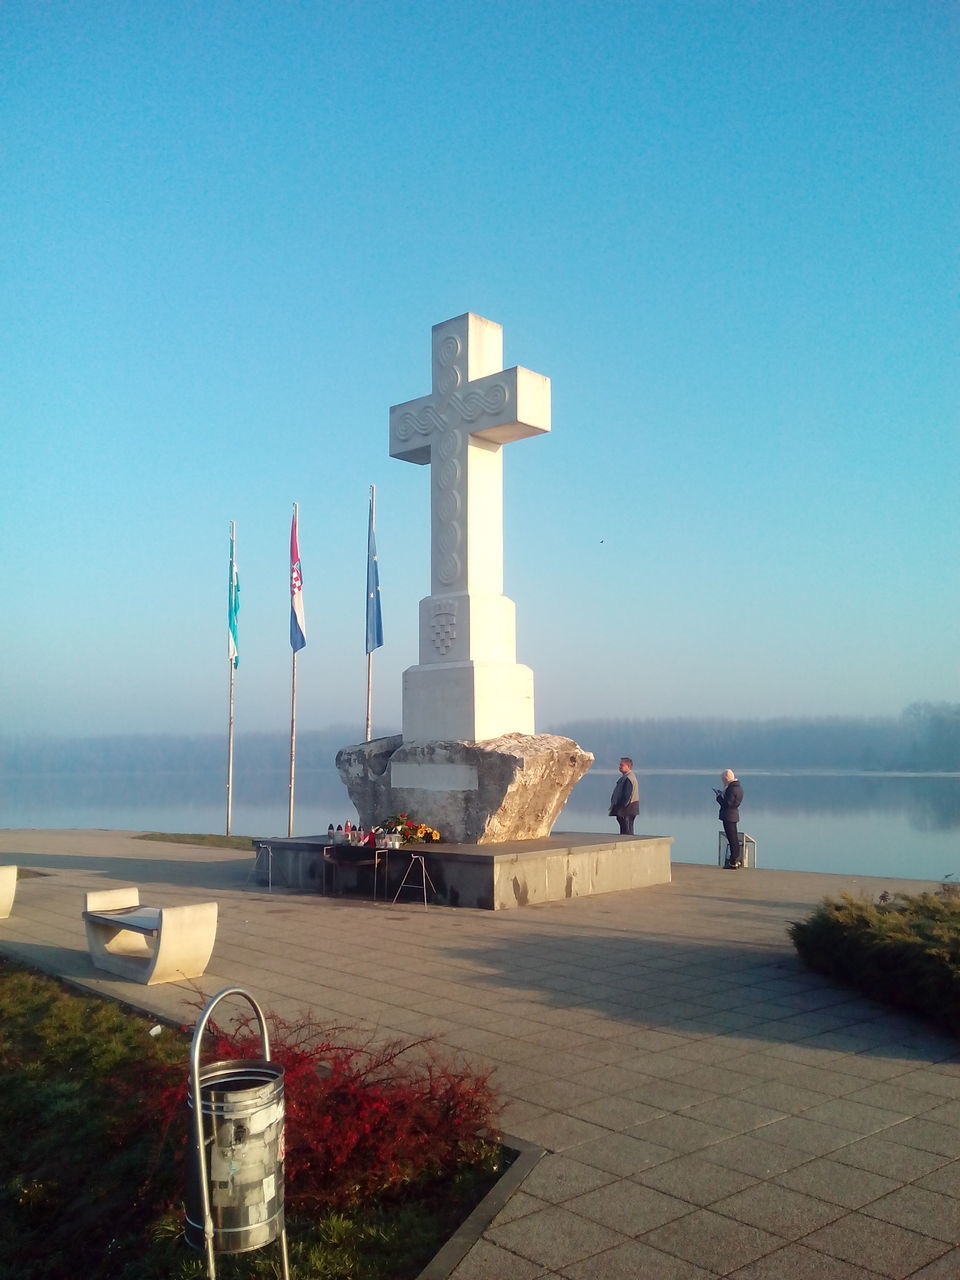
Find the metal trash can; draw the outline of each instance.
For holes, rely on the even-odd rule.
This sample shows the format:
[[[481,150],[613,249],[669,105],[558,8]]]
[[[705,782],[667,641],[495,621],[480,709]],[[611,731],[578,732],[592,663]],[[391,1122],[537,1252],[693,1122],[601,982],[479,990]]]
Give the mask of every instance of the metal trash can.
[[[188,1099],[194,1141],[187,1168],[185,1241],[193,1248],[206,1251],[208,1280],[216,1280],[215,1254],[253,1251],[280,1238],[283,1277],[289,1276],[284,1210],[284,1067],[269,1060],[269,1039],[262,1011],[250,995],[241,988],[228,988],[215,995],[208,1003],[194,1029]],[[252,1005],[260,1025],[263,1058],[216,1061],[199,1067],[200,1041],[214,1006],[226,996],[241,995]]]
[[[757,865],[757,842],[751,835],[738,831],[740,860],[743,866],[748,868]],[[718,833],[718,866],[723,866],[730,853],[730,846],[724,833],[721,829]]]
[[[213,1248],[216,1253],[237,1253],[257,1249],[275,1240],[284,1227],[284,1068],[264,1059],[215,1062],[200,1068],[200,1092],[207,1178],[213,1227]],[[195,1148],[188,1166],[186,1197],[186,1241],[197,1250],[205,1248],[200,1162]],[[193,1110],[195,1102],[191,1088],[187,1105]]]

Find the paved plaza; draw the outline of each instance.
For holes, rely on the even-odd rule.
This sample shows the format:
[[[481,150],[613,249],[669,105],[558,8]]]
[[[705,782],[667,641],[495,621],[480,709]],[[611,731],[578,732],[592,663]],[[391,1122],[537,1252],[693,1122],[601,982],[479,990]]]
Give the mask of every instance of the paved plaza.
[[[252,854],[146,841],[118,831],[0,831],[0,860],[43,873],[20,881],[12,916],[0,922],[0,952],[161,1017],[194,1022],[196,993],[242,985],[266,1008],[286,1016],[307,1008],[320,1019],[380,1038],[432,1036],[439,1047],[493,1071],[506,1131],[547,1150],[452,1272],[453,1280],[867,1280],[880,1277],[956,1280],[960,1271],[960,1042],[805,971],[784,931],[827,893],[927,888],[915,882],[764,870],[725,872],[711,866],[674,865],[672,884],[495,913],[267,892],[251,878]],[[136,884],[144,902],[168,906],[215,899],[220,913],[216,946],[206,976],[190,984],[149,987],[95,973],[89,962],[81,917],[85,891]]]

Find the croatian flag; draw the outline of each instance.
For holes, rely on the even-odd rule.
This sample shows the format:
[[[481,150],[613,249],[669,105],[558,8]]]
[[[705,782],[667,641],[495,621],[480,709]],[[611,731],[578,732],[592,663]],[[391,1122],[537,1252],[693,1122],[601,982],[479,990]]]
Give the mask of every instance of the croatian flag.
[[[290,642],[294,654],[306,645],[304,615],[302,593],[302,579],[298,538],[298,521],[297,510],[295,504],[291,530],[290,558],[291,566],[290,588],[291,592]]]

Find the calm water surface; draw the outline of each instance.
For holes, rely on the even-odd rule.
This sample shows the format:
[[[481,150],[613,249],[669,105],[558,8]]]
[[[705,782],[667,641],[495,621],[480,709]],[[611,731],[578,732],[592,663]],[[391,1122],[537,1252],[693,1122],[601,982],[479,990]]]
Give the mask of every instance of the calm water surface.
[[[960,775],[794,774],[742,773],[741,829],[757,839],[759,865],[776,869],[810,870],[939,880],[949,875],[960,879]],[[0,780],[0,825],[9,828],[82,828],[184,832],[220,832],[225,826],[225,785],[222,776],[174,773],[151,777],[133,774],[64,775]],[[716,863],[719,825],[712,788],[720,783],[716,773],[640,772],[641,810],[636,833],[672,836],[674,861]],[[287,778],[277,773],[234,780],[233,832],[254,835],[287,834]],[[357,819],[334,770],[298,772],[294,831],[301,836],[325,832],[328,824]],[[616,773],[593,770],[580,782],[557,824],[556,831],[615,832],[616,822],[605,815]]]

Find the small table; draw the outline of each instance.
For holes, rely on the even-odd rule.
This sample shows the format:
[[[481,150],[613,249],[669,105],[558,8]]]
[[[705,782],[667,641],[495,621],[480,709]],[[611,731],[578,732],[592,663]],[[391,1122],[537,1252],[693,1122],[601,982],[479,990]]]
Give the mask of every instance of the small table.
[[[354,867],[373,866],[373,900],[377,899],[378,872],[382,861],[384,865],[384,899],[386,895],[386,889],[389,866],[389,849],[365,845],[353,845],[343,843],[323,846],[324,864],[333,866],[339,874],[340,867]]]

